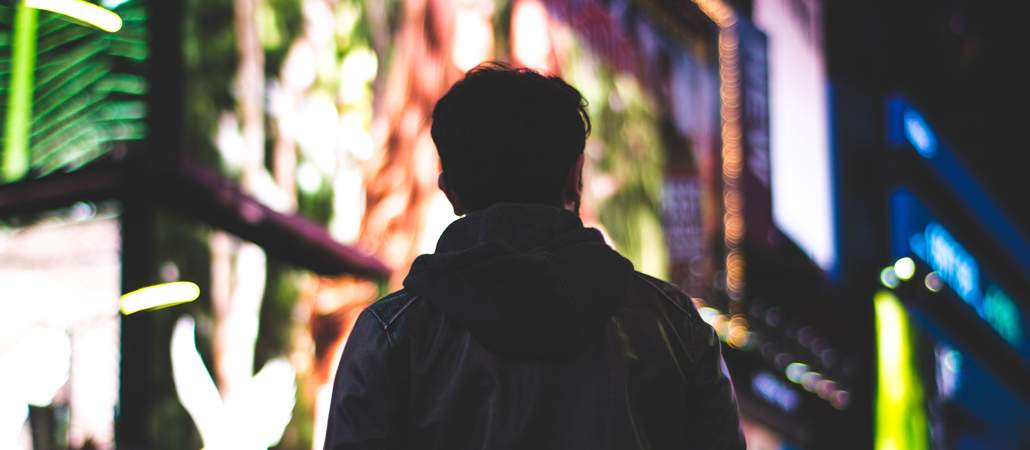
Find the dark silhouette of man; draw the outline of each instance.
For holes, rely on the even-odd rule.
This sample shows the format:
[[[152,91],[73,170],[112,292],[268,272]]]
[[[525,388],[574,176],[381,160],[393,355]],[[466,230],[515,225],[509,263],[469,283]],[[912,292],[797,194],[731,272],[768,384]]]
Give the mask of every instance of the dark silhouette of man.
[[[487,449],[744,449],[733,390],[712,328],[702,321],[688,296],[673,286],[634,271],[632,264],[606,245],[599,230],[584,227],[578,216],[584,144],[591,127],[582,95],[559,78],[489,63],[473,69],[438,101],[433,112],[432,135],[443,165],[439,183],[460,217],[441,236],[435,253],[417,257],[404,281],[404,288],[374,303],[361,314],[345,347],[334,383],[325,449]]]

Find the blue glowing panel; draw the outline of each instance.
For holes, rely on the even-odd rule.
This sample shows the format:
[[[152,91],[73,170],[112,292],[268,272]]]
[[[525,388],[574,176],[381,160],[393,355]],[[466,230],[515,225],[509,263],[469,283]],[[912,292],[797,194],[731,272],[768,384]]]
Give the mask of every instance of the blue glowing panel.
[[[961,161],[949,150],[922,114],[903,98],[895,97],[890,100],[888,106],[888,144],[899,151],[912,151],[921,156],[941,184],[945,185],[959,201],[957,206],[967,210],[1010,255],[1019,265],[1024,274],[1030,276],[1030,247],[965,168]]]
[[[1026,336],[1027,322],[1018,305],[1004,289],[986,274],[977,258],[910,192],[904,189],[897,189],[891,194],[892,252],[895,257],[915,256],[932,269],[950,290],[1001,337],[1025,357],[1030,356],[1030,345]]]
[[[762,371],[755,374],[752,378],[752,390],[760,397],[785,412],[790,413],[795,411],[799,405],[800,401],[798,393],[785,383],[782,382],[780,378],[765,371]]]

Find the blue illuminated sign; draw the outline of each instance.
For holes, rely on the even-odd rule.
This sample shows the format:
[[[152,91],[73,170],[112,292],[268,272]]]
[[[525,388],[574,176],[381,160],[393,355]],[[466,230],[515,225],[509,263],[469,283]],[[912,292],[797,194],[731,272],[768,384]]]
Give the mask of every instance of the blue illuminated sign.
[[[957,198],[956,206],[969,211],[973,219],[981,224],[987,231],[987,235],[996,240],[1023,269],[1025,274],[1030,265],[1030,246],[973,178],[961,162],[947,147],[920,112],[902,97],[892,97],[888,104],[888,142],[896,151],[912,151],[921,156],[941,184]]]
[[[767,372],[761,371],[754,375],[752,379],[752,389],[758,396],[786,412],[793,412],[797,407],[800,400],[797,392],[777,377]]]
[[[897,189],[891,196],[893,253],[897,257],[913,254],[929,266],[947,286],[1000,336],[1026,357],[1030,352],[1030,346],[1025,338],[1026,322],[1019,308],[1007,293],[984,273],[977,259],[954,237],[950,231],[933,217],[925,206],[911,193],[904,189]]]
[[[913,234],[910,240],[910,249],[923,260],[929,264],[943,281],[960,297],[967,303],[971,305],[976,305],[980,303],[979,266],[977,262],[951,235],[942,225],[932,221],[927,224],[922,233]]]

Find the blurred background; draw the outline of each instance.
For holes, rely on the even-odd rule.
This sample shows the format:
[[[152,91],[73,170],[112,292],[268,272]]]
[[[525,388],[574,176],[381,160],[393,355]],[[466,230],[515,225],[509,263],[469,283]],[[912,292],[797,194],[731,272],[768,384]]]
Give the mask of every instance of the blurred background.
[[[1014,5],[996,1],[824,2],[817,0],[8,0],[0,9],[0,447],[20,449],[320,449],[334,370],[352,324],[363,307],[398,287],[414,257],[433,250],[438,235],[456,217],[435,182],[440,168],[429,132],[432,105],[463,72],[486,60],[500,60],[561,76],[583,92],[595,127],[587,144],[583,216],[638,268],[681,286],[721,337],[740,403],[744,431],[751,449],[1030,449],[1030,349],[1027,314],[1030,297],[1030,186],[1024,173],[1026,84]]]

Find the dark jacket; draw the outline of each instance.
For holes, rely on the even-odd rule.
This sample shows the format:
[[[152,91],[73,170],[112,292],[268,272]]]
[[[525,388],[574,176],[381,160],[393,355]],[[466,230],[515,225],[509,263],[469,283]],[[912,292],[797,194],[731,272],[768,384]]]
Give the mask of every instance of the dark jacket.
[[[436,253],[416,258],[401,290],[374,303],[361,314],[345,346],[334,385],[325,449],[356,449],[534,449],[744,449],[733,391],[722,361],[719,342],[711,327],[701,320],[689,297],[673,286],[634,271],[631,263],[606,246],[598,230],[586,228],[571,212],[544,206],[500,204],[457,220],[442,234]]]

